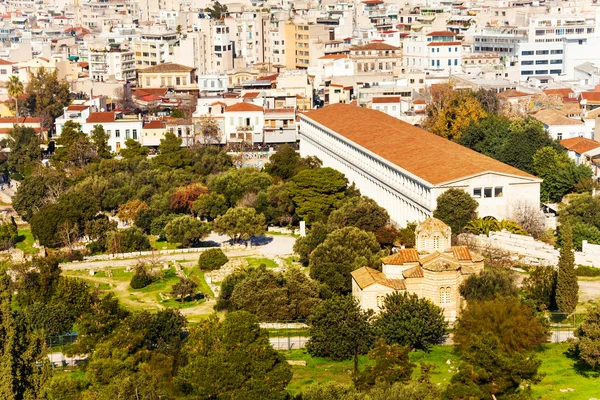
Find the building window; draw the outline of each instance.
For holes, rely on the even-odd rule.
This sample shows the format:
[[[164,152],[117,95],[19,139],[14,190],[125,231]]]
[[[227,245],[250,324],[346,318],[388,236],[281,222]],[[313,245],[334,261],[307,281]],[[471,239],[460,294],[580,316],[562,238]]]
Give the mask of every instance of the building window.
[[[488,198],[492,197],[492,188],[484,188],[484,198]]]
[[[132,134],[132,138],[135,140],[137,140],[137,129],[133,129]]]
[[[442,304],[450,304],[451,302],[451,287],[441,287],[439,290],[439,299],[440,297],[439,303]]]
[[[494,190],[494,197],[503,197],[503,187],[495,187]]]
[[[561,133],[557,133],[557,140],[560,140],[558,141],[562,140],[563,136],[563,134]]]
[[[378,308],[383,308],[384,300],[384,296],[379,295],[379,296],[376,297],[376,303]]]
[[[178,87],[181,83],[180,77],[176,77],[176,84]]]
[[[120,137],[120,130],[115,130],[115,137],[118,138]]]
[[[440,247],[440,237],[437,235],[436,234],[433,238],[433,248],[435,249],[439,249]]]
[[[474,188],[473,191],[473,197],[476,198],[481,198],[482,190],[481,188]]]
[[[125,130],[126,139],[129,139],[130,137],[130,130],[128,129]]]

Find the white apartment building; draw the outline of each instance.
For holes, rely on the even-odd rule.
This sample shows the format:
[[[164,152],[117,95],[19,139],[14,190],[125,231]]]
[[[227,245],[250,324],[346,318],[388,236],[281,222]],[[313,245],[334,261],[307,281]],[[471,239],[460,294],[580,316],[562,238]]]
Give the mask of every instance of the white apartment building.
[[[249,103],[237,103],[226,108],[224,114],[224,132],[228,143],[239,143],[244,142],[250,144],[263,143],[264,110],[262,107]]]
[[[89,59],[89,75],[91,79],[97,82],[105,82],[114,80],[119,81],[134,81],[136,78],[135,53],[129,50],[121,50],[115,46],[109,46],[109,50],[90,50]]]
[[[589,58],[585,61],[593,61],[590,59],[600,59],[598,48],[600,33],[600,18],[598,13],[588,13],[579,15],[567,14],[550,15],[522,16],[516,20],[520,25],[528,27],[528,41],[517,43],[517,51],[520,80],[524,81],[532,77],[542,77],[549,76],[554,77],[563,76],[567,79],[572,79],[574,75],[574,67],[581,63],[581,54],[585,54]],[[567,69],[566,66],[569,61],[574,61]],[[577,52],[579,57],[574,57]]]
[[[136,58],[136,67],[139,69],[168,62],[174,62],[174,48],[178,40],[178,36],[176,32],[163,29],[159,26],[152,26],[149,31],[141,32],[139,37],[135,41],[134,46]]]
[[[429,33],[417,32],[412,33],[404,40],[404,66],[409,71],[419,70],[424,71],[432,71],[446,73],[460,73],[462,69],[462,44],[456,37],[455,33],[447,31],[434,31]]]

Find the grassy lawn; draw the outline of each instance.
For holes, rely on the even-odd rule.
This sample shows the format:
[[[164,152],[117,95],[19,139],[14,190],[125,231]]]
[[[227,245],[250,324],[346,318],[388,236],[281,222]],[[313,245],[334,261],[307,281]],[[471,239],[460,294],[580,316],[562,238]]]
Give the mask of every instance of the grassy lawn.
[[[207,283],[204,276],[204,272],[199,270],[200,269],[196,266],[186,269],[186,275],[195,281],[198,285],[198,290],[203,293],[207,294],[213,298],[215,297],[213,292]]]
[[[264,263],[267,268],[274,268],[278,267],[278,264],[274,261],[268,258],[256,258],[248,257],[246,259],[250,267],[259,267],[262,263],[263,265]]]
[[[587,369],[576,368],[575,361],[567,357],[565,353],[570,345],[566,343],[544,345],[537,355],[542,361],[539,372],[546,375],[541,382],[532,387],[533,398],[543,400],[577,400],[581,399],[585,400],[600,396],[600,372],[594,373]],[[351,360],[337,362],[322,358],[312,357],[303,350],[282,351],[287,360],[303,360],[307,361],[307,366],[292,366],[293,377],[288,387],[290,394],[296,394],[300,392],[306,387],[314,383],[323,383],[331,381],[342,383],[351,383],[353,364]],[[411,353],[410,357],[413,362],[418,363],[423,360],[436,366],[432,374],[432,381],[443,387],[449,383],[459,362],[458,356],[454,354],[452,346],[436,346],[428,353],[420,351]],[[360,356],[358,368],[362,369],[371,362],[366,356]],[[418,376],[420,372],[417,366],[414,373],[414,377]],[[573,389],[573,392],[561,392],[560,389]],[[452,361],[450,365],[446,364],[448,360]]]
[[[297,394],[313,383],[324,383],[332,381],[345,384],[350,384],[352,376],[353,366],[353,360],[337,361],[332,361],[322,358],[312,357],[303,350],[282,351],[287,360],[306,360],[307,366],[292,366],[293,377],[288,387],[288,391],[292,394]],[[450,381],[452,374],[446,362],[449,358],[452,362],[452,366],[456,366],[457,360],[457,356],[452,353],[454,347],[450,346],[436,346],[428,353],[420,351],[411,353],[411,360],[416,363],[423,361],[436,365],[436,369],[432,372],[432,382],[445,385]],[[359,369],[363,369],[372,362],[366,356],[359,356]],[[419,375],[421,369],[417,366],[414,372],[415,377]]]
[[[540,372],[546,374],[543,380],[538,384],[532,387],[533,398],[546,400],[555,399],[588,399],[600,396],[600,373],[592,373],[588,371],[575,368],[575,361],[569,358],[564,354],[570,346],[566,343],[559,344],[545,344],[543,350],[537,354],[542,361]],[[569,389],[567,388],[575,389],[571,392],[561,392],[560,389]]]
[[[166,241],[158,240],[158,236],[151,235],[149,236],[151,247],[157,250],[167,250],[176,249],[180,247],[180,243],[171,243]]]
[[[23,228],[18,229],[18,235],[16,247],[21,250],[26,254],[37,254],[39,251],[39,249],[33,247],[35,240],[33,236],[29,227]]]

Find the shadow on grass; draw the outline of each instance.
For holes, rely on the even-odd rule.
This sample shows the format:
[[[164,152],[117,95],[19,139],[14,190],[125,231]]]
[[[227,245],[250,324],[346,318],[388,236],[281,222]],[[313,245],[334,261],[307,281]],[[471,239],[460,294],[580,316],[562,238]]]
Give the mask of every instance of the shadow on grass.
[[[600,370],[595,370],[579,358],[577,352],[572,348],[570,348],[562,354],[566,355],[565,356],[573,361],[573,368],[577,374],[583,377],[587,378],[596,379],[600,377]]]

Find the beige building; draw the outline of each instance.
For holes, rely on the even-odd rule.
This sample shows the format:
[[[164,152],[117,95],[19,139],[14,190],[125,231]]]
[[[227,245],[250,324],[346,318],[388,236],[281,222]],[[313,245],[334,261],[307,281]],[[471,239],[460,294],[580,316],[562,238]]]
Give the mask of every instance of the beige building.
[[[403,57],[401,48],[382,43],[372,43],[362,46],[357,46],[350,48],[350,59],[355,62],[355,73],[388,72],[392,72],[396,66],[401,66],[402,64]]]
[[[165,63],[143,69],[138,72],[139,88],[173,88],[176,92],[186,91],[184,92],[194,91],[198,92],[198,87],[196,81],[195,68],[173,63]]]
[[[352,272],[352,293],[363,309],[371,309],[378,313],[381,309],[385,296],[397,291],[403,291],[416,294],[422,298],[426,298],[443,309],[446,320],[453,323],[464,305],[464,299],[460,298],[459,285],[471,274],[479,274],[483,269],[483,257],[470,251],[467,246],[451,246],[451,229],[440,220],[434,218],[430,218],[419,224],[416,230],[416,249],[402,249],[398,252],[382,259],[382,272],[365,266]]]

